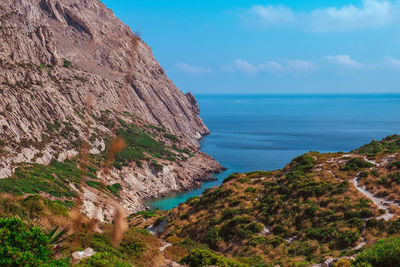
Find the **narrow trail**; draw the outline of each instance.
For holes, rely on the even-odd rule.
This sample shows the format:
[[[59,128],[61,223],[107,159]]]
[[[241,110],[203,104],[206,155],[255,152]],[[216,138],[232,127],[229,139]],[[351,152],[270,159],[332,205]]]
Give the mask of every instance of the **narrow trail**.
[[[384,199],[376,197],[370,192],[366,190],[366,188],[358,185],[358,181],[359,177],[358,176],[351,180],[359,192],[360,192],[371,200],[372,200],[374,204],[378,206],[379,209],[385,210],[385,214],[384,214],[376,218],[379,219],[383,219],[387,221],[394,217],[394,214],[390,212],[389,207],[391,204],[398,205],[392,201],[388,201]]]
[[[400,208],[399,204],[393,201],[387,200],[383,198],[379,198],[374,196],[374,194],[368,191],[366,187],[358,185],[359,176],[360,172],[355,178],[351,180],[356,189],[371,200],[372,200],[374,204],[378,206],[378,208],[384,210],[385,212],[386,213],[376,218],[379,219],[383,219],[387,221],[394,217],[394,214],[390,212],[390,205],[395,205]],[[389,158],[386,159],[381,163],[380,164],[375,161],[369,160],[365,157],[364,156],[364,160],[374,165],[375,166],[369,169],[371,169],[377,166],[379,166],[388,162]]]

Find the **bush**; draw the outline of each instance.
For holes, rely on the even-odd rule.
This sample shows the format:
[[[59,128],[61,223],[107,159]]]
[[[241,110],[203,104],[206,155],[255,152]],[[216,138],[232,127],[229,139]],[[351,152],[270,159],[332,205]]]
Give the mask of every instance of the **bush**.
[[[303,173],[303,174],[311,170],[315,163],[315,159],[310,155],[309,154],[305,154],[300,156],[299,156],[292,160],[292,161],[289,165],[292,169],[292,171],[297,171]]]
[[[400,260],[400,237],[390,238],[381,240],[371,247],[365,250],[357,255],[355,263],[361,266],[366,266],[366,264],[371,264],[372,266],[376,266],[395,267],[399,266]]]
[[[381,151],[382,151],[383,147],[383,145],[379,142],[375,140],[373,140],[368,144],[364,145],[357,150],[358,153],[361,154],[366,154],[369,156],[374,156]]]
[[[147,218],[156,217],[157,215],[157,213],[153,210],[145,211],[147,210],[141,210],[143,211],[139,211],[135,214],[137,215],[141,215],[145,218]]]
[[[373,164],[364,160],[360,158],[351,158],[342,169],[344,171],[357,171],[364,168],[369,168],[374,166]]]
[[[37,266],[52,262],[56,266],[66,265],[63,260],[58,262],[58,263],[51,258],[51,246],[47,237],[40,228],[28,226],[27,224],[16,218],[4,218],[0,220],[0,266]]]
[[[344,230],[346,231],[341,231],[335,239],[334,241],[334,245],[336,248],[343,249],[348,247],[352,245],[358,240],[360,236],[358,232],[354,232],[350,230]]]
[[[392,181],[397,182],[395,183],[400,184],[400,172],[396,172],[394,173],[388,175],[388,176],[390,179]]]
[[[175,135],[169,133],[165,133],[164,136],[165,137],[173,141],[174,142],[178,142],[179,140],[179,138]]]
[[[265,244],[267,243],[267,239],[264,237],[260,236],[256,236],[252,238],[248,241],[248,243],[247,244],[251,246],[255,246]]]
[[[237,178],[239,175],[240,174],[236,172],[236,173],[231,174],[227,177],[224,179],[222,183],[226,183],[232,180]]]
[[[248,188],[243,192],[248,193],[255,193],[257,189],[253,187],[250,187]]]
[[[63,66],[66,68],[70,68],[71,64],[71,62],[64,58],[63,61]]]
[[[118,168],[122,168],[122,166],[127,166],[131,162],[135,161],[140,168],[142,160],[146,159],[146,154],[148,154],[155,158],[167,158],[172,161],[176,159],[174,153],[169,150],[167,146],[163,143],[156,140],[146,132],[134,126],[130,126],[126,128],[120,128],[118,131],[118,136],[124,139],[126,145],[125,149],[116,155],[115,159],[114,166]]]
[[[92,256],[81,261],[77,266],[94,267],[130,267],[131,265],[127,263],[121,261],[115,256],[109,253],[96,253],[96,254]]]
[[[248,266],[247,264],[243,264],[234,260],[226,258],[222,256],[216,254],[209,250],[201,249],[195,249],[191,251],[189,255],[181,259],[180,263],[185,264],[186,264],[190,267],[197,267],[215,265],[213,266],[240,267],[244,267]]]
[[[237,216],[230,220],[225,223],[221,228],[219,232],[219,235],[226,241],[227,241],[235,236],[234,235],[238,234],[242,232],[241,230],[244,230],[245,226],[251,222],[251,219],[247,216]]]
[[[123,190],[122,189],[122,188],[121,184],[117,183],[114,184],[110,186],[109,184],[107,187],[107,188],[113,195],[118,196],[119,196],[119,191]]]
[[[260,223],[254,222],[250,224],[245,228],[248,230],[252,232],[253,233],[259,233],[264,229],[264,225]]]

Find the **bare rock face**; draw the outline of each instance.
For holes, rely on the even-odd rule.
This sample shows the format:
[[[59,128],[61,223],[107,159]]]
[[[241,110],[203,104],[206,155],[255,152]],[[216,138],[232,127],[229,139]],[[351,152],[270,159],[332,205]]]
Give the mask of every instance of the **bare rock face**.
[[[191,93],[184,94],[178,90],[152,55],[151,49],[98,0],[1,0],[0,6],[0,178],[10,177],[20,162],[32,162],[46,165],[55,159],[61,161],[78,157],[88,158],[87,154],[107,154],[107,141],[115,137],[118,127],[126,122],[135,123],[135,127],[150,130],[162,125],[161,134],[156,140],[169,143],[168,138],[177,138],[177,143],[167,145],[178,156],[184,148],[191,156],[187,161],[160,160],[164,167],[162,172],[155,172],[151,164],[151,157],[139,167],[133,163],[118,170],[114,168],[104,173],[100,170],[97,174],[106,185],[118,183],[124,187],[119,198],[105,194],[84,184],[80,192],[83,203],[82,211],[90,217],[97,217],[101,222],[112,217],[114,207],[121,204],[128,213],[144,208],[142,200],[193,188],[209,177],[211,173],[221,171],[222,167],[212,158],[198,150],[199,146],[198,139],[210,132],[199,117],[200,111],[196,100]]]
[[[198,139],[209,132],[198,115],[199,111],[194,97],[189,93],[186,97],[167,77],[164,71],[154,58],[149,47],[132,33],[130,29],[114,16],[113,12],[98,0],[3,0],[0,4],[0,33],[2,37],[0,41],[1,82],[0,119],[0,132],[18,140],[26,134],[31,137],[29,132],[43,128],[45,120],[51,120],[54,116],[63,117],[70,112],[69,107],[83,108],[85,97],[89,93],[93,95],[93,106],[97,110],[124,110],[132,112],[147,121],[166,126],[172,133],[182,136],[192,145],[198,146]],[[42,69],[26,70],[26,64],[32,64],[44,67]],[[86,81],[78,85],[65,79],[80,80],[80,78]],[[46,75],[46,67],[52,65],[52,75]],[[24,121],[23,118],[35,117],[35,122]],[[13,120],[20,120],[21,131]]]

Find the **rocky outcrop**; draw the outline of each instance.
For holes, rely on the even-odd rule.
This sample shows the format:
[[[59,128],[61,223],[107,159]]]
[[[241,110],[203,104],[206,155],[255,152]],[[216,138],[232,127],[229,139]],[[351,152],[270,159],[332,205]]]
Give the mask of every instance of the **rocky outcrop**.
[[[95,218],[101,221],[112,221],[115,205],[122,205],[127,215],[147,208],[143,200],[162,197],[172,192],[181,192],[199,187],[201,183],[210,179],[212,173],[221,171],[222,167],[213,159],[203,153],[199,152],[195,156],[180,164],[180,166],[176,163],[165,161],[160,161],[164,166],[162,171],[155,172],[148,162],[144,162],[142,168],[137,168],[134,164],[121,170],[113,169],[111,173],[100,173],[99,178],[107,184],[112,184],[119,183],[123,187],[118,200],[106,197],[102,193],[87,187],[81,197],[83,203],[82,210],[84,214],[91,218]]]
[[[193,156],[184,162],[160,161],[165,166],[162,172],[155,172],[147,159],[140,168],[134,164],[125,167],[121,170],[113,169],[105,173],[97,173],[106,184],[119,183],[124,188],[119,198],[105,195],[84,185],[81,194],[83,212],[104,221],[113,214],[114,201],[124,206],[129,213],[143,208],[142,199],[162,196],[170,192],[176,192],[193,188],[209,177],[210,173],[219,171],[223,168],[212,158],[198,151],[199,146],[198,139],[210,132],[199,117],[200,111],[196,100],[191,93],[184,94],[175,86],[155,59],[150,48],[98,0],[2,0],[0,7],[0,178],[9,177],[20,162],[34,162],[46,165],[55,159],[60,160],[91,154],[106,154],[107,143],[116,133],[121,119],[128,121],[133,118],[138,127],[162,127],[163,132],[180,140],[179,147],[187,149]],[[140,126],[140,120],[147,123]]]

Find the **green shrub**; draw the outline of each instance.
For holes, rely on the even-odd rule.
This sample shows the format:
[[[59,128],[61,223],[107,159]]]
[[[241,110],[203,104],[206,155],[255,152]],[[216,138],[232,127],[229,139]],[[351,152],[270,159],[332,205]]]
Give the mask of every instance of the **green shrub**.
[[[118,250],[113,247],[110,237],[106,234],[102,234],[96,233],[90,240],[90,241],[89,245],[97,252],[104,253],[108,253],[119,257],[122,254]]]
[[[169,133],[165,133],[164,136],[165,137],[173,141],[174,142],[178,142],[179,140],[179,138],[175,135]]]
[[[30,194],[37,194],[44,192],[56,197],[73,197],[77,195],[69,186],[70,183],[79,183],[84,175],[88,174],[78,168],[75,162],[69,161],[62,162],[52,161],[50,165],[46,166],[41,164],[21,164],[16,170],[12,177],[3,179],[0,180],[0,192],[10,193],[16,195],[21,195],[25,193]]]
[[[130,264],[119,260],[116,256],[106,252],[104,253],[97,253],[92,256],[81,261],[77,266],[80,267],[84,267],[82,266],[89,267],[131,267],[131,265]]]
[[[364,266],[361,264],[371,264],[372,266],[376,266],[395,267],[399,266],[400,260],[400,237],[390,238],[381,240],[371,247],[366,249],[362,252],[357,255],[355,264],[360,264],[357,266]]]
[[[246,230],[248,230],[252,232],[253,233],[259,233],[264,229],[264,225],[260,223],[254,222],[250,224],[246,227]]]
[[[101,190],[104,186],[105,185],[100,182],[91,180],[87,180],[89,181],[86,181],[86,184],[96,189]]]
[[[232,219],[227,221],[221,228],[219,232],[219,235],[226,241],[232,238],[233,238],[234,235],[241,234],[241,230],[245,230],[245,226],[252,221],[251,220],[248,216],[237,216]]]
[[[288,253],[294,255],[302,256],[306,256],[306,257],[310,256],[314,253],[315,249],[311,244],[310,242],[306,241],[295,241],[289,244]]]
[[[223,240],[222,239],[219,234],[220,230],[220,228],[215,227],[211,227],[204,237],[204,242],[210,246],[210,248],[215,249],[219,248],[218,247],[219,242]]]
[[[116,183],[112,185],[108,185],[107,188],[113,195],[118,196],[119,196],[119,191],[121,191],[123,189],[121,185],[122,184]]]
[[[257,189],[253,187],[250,187],[246,189],[245,192],[246,193],[254,193],[258,190]]]
[[[396,161],[394,162],[393,162],[387,165],[387,169],[391,170],[395,168],[396,169],[400,169],[400,161]]]
[[[120,251],[122,251],[130,257],[137,257],[141,255],[145,250],[146,248],[146,244],[136,238],[136,233],[138,233],[135,229],[132,230],[127,232],[124,237],[120,245]],[[148,232],[144,233],[139,233],[140,234],[148,235]]]
[[[252,238],[248,241],[248,243],[247,244],[251,246],[255,246],[265,244],[267,243],[267,239],[264,237],[260,236],[256,236]]]
[[[324,228],[310,228],[306,229],[306,237],[310,239],[314,239],[323,242],[329,242],[334,238],[336,237],[337,233],[337,232],[336,228],[332,227],[328,227]]]
[[[373,140],[368,144],[364,145],[358,149],[356,151],[360,154],[366,154],[369,156],[374,156],[381,151],[384,147],[379,141]]]
[[[71,64],[71,62],[64,58],[63,61],[63,66],[66,68],[70,68]]]
[[[175,159],[175,154],[169,150],[167,146],[163,143],[156,140],[151,136],[147,132],[143,131],[137,127],[131,125],[126,128],[120,128],[118,131],[118,136],[124,139],[126,145],[125,149],[116,155],[114,165],[115,167],[120,168],[127,165],[131,162],[135,161],[141,167],[141,161],[147,158],[145,154],[148,154],[155,158],[164,158]]]
[[[145,218],[147,218],[156,217],[157,215],[157,213],[153,210],[145,211],[144,209],[143,211],[139,211],[135,214],[137,215],[141,215]]]
[[[344,231],[340,231],[333,242],[334,242],[333,246],[339,249],[343,249],[348,247],[352,245],[359,239],[360,235],[358,232],[354,232],[350,230],[346,230]]]
[[[375,165],[371,163],[364,160],[360,158],[353,158],[349,160],[348,161],[344,167],[342,167],[342,170],[345,171],[357,171],[364,168],[369,168],[374,166]]]
[[[216,254],[213,252],[209,250],[201,249],[195,249],[190,252],[190,254],[180,260],[180,263],[185,264],[186,264],[190,267],[199,267],[212,265],[216,266],[231,267],[245,267],[249,265],[245,264],[244,264],[232,259],[227,258]]]
[[[66,262],[63,260],[59,261],[55,261],[50,257],[52,253],[50,244],[47,236],[42,232],[41,228],[28,226],[27,224],[16,218],[4,218],[0,220],[0,266],[37,266],[51,263],[51,266],[66,266]]]
[[[239,175],[239,173],[235,173],[231,174],[227,177],[224,179],[222,183],[226,183],[232,180],[237,178]]]
[[[392,173],[388,175],[388,178],[390,178],[390,180],[396,182],[398,184],[400,184],[400,172],[394,172],[396,173]]]
[[[300,156],[299,156],[292,160],[289,165],[291,167],[292,171],[297,171],[302,173],[306,173],[307,172],[313,167],[315,163],[315,159],[310,155],[309,154],[305,154]]]

